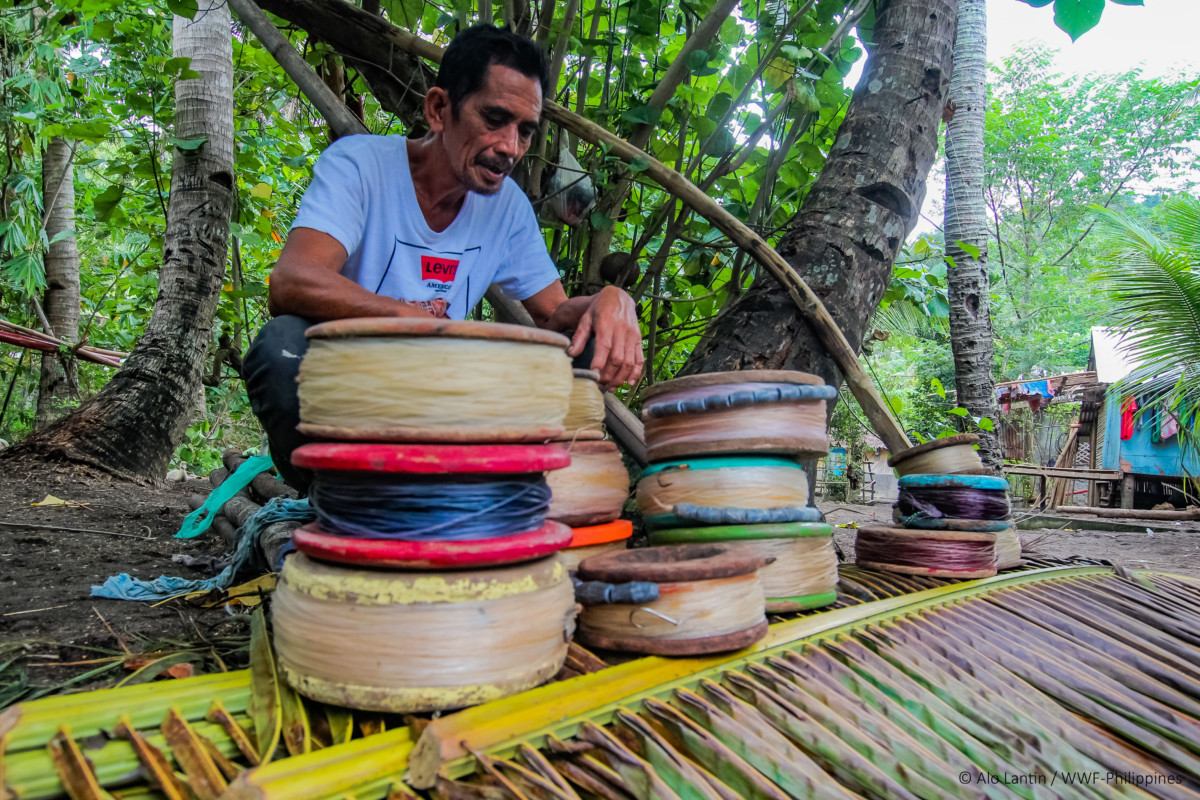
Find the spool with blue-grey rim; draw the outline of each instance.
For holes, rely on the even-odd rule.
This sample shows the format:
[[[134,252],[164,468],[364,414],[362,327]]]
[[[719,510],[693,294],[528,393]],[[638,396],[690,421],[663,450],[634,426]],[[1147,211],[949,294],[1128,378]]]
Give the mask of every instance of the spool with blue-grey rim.
[[[695,456],[656,463],[645,468],[637,487],[637,501],[646,526],[651,529],[724,525],[768,524],[819,521],[820,513],[808,504],[808,477],[796,460],[782,456],[766,455],[730,455],[725,456]]]
[[[824,455],[828,450],[826,427],[826,403],[837,396],[836,389],[824,384],[818,376],[792,371],[766,370],[746,370],[685,376],[650,387],[645,394],[642,413],[649,460],[653,463],[699,455],[736,454],[781,454],[795,457]]]
[[[759,569],[759,578],[765,598],[765,609],[769,612],[785,612],[819,608],[832,604],[837,600],[838,561],[832,542],[832,526],[823,522],[791,522],[782,524],[728,525],[713,527],[676,528],[655,530],[650,535],[651,545],[698,544],[719,544],[737,551],[752,553],[767,564]]]

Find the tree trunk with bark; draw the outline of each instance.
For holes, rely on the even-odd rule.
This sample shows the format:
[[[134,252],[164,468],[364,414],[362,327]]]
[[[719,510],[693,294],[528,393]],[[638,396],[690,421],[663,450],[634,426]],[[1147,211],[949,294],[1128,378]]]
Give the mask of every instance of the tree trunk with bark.
[[[883,0],[878,4],[873,49],[824,168],[776,249],[821,299],[851,344],[859,347],[868,322],[888,285],[894,259],[917,219],[924,198],[926,177],[936,155],[938,127],[946,100],[952,63],[957,4],[952,0]],[[744,369],[798,369],[819,375],[832,385],[841,385],[843,375],[823,345],[797,312],[793,301],[770,276],[761,275],[748,291],[733,302],[710,327],[681,374]]]
[[[190,66],[202,76],[177,82],[175,136],[180,141],[204,140],[194,149],[175,148],[158,295],[145,333],[117,375],[94,397],[70,415],[5,452],[5,459],[65,460],[84,464],[121,477],[161,478],[189,422],[206,355],[225,268],[230,219],[234,196],[231,19],[225,0],[203,0],[194,20],[174,17],[174,56],[191,59]]]
[[[51,242],[44,256],[46,288],[43,299],[43,309],[51,329],[48,333],[68,342],[76,342],[79,334],[80,308],[80,259],[74,228],[75,195],[72,164],[75,147],[60,137],[52,137],[43,155],[42,180],[46,237]],[[35,424],[39,429],[58,417],[64,404],[76,392],[77,382],[75,359],[64,354],[44,353],[41,357],[41,370]],[[56,237],[65,232],[70,233],[55,242]]]
[[[954,66],[950,87],[945,148],[947,169],[944,223],[950,327],[958,405],[968,410],[972,416],[997,420],[993,372],[993,332],[990,315],[990,289],[987,246],[987,209],[984,196],[984,131],[986,108],[986,0],[960,0]],[[980,455],[984,465],[998,472],[1002,458],[1000,443],[995,431],[980,430]]]

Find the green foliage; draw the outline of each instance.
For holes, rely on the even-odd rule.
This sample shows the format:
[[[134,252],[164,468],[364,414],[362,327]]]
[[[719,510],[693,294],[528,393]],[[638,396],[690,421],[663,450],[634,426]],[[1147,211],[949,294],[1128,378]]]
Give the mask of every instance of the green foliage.
[[[1100,23],[1106,0],[1020,0],[1033,7],[1040,8],[1054,4],[1054,24],[1068,34],[1073,41]],[[1108,0],[1119,5],[1143,5],[1143,0]]]
[[[1116,302],[1114,326],[1128,330],[1122,340],[1139,366],[1121,385],[1121,394],[1149,392],[1166,394],[1169,409],[1195,409],[1200,402],[1200,199],[1181,194],[1158,207],[1148,222],[1100,208],[1095,209],[1105,254],[1104,267],[1096,276]]]

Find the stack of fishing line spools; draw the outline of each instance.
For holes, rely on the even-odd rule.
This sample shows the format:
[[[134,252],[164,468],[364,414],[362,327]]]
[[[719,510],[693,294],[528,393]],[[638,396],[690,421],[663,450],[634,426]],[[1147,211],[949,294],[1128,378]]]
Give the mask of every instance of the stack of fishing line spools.
[[[307,331],[310,345],[299,373],[301,431],[328,441],[298,448],[292,462],[315,473],[309,497],[318,521],[295,532],[297,554],[286,561],[273,602],[276,654],[284,676],[301,693],[324,702],[370,710],[410,712],[461,707],[518,693],[548,680],[561,668],[575,623],[574,586],[556,552],[571,542],[571,529],[547,518],[552,496],[544,474],[567,467],[571,458],[563,446],[542,443],[562,437],[573,383],[565,338],[558,334],[515,326],[442,320],[354,319],[320,324]]]
[[[860,566],[902,573],[957,578],[982,578],[996,574],[997,570],[1020,565],[1020,543],[1012,523],[1007,480],[988,474],[975,449],[979,436],[964,434],[921,444],[894,455],[888,462],[899,474],[899,496],[893,508],[893,519],[897,526],[865,526],[857,529],[856,560]]]
[[[574,369],[569,407],[559,443],[569,450],[571,458],[570,466],[549,474],[547,479],[553,494],[548,517],[573,528],[571,545],[560,554],[569,569],[573,569],[585,558],[605,552],[624,549],[633,532],[632,522],[619,519],[629,495],[629,475],[616,444],[605,439],[603,394],[598,384],[600,373],[584,369]]]
[[[765,611],[797,610],[828,605],[836,600],[837,561],[829,525],[821,522],[819,511],[808,506],[808,478],[796,459],[827,452],[826,404],[837,392],[815,376],[789,371],[742,371],[689,376],[653,386],[644,394],[643,417],[650,464],[637,486],[637,501],[650,535],[651,549],[589,559],[580,564],[580,578],[603,581],[615,574],[661,584],[658,602],[636,606],[586,607],[580,617],[580,640],[652,653],[715,652],[748,645],[766,633]]]

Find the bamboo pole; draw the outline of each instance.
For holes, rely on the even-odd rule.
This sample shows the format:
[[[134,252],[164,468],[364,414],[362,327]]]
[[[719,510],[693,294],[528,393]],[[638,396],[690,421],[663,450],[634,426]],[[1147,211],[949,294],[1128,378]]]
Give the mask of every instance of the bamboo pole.
[[[1146,520],[1173,521],[1200,521],[1200,508],[1193,508],[1186,510],[1142,510],[1079,506],[1059,506],[1054,509],[1055,513],[1066,514],[1085,514],[1108,518],[1120,518]]]
[[[877,433],[894,454],[912,446],[902,428],[870,380],[856,353],[819,298],[788,263],[756,233],[732,215],[681,174],[602,127],[579,116],[554,102],[546,101],[543,107],[545,117],[590,143],[604,146],[608,152],[627,162],[636,162],[645,168],[643,172],[702,216],[745,250],[781,285],[843,373],[847,384]],[[337,13],[365,33],[378,34],[391,44],[410,53],[440,64],[444,53],[443,48],[348,5]],[[239,6],[252,0],[235,0]]]

